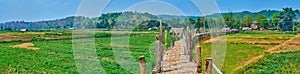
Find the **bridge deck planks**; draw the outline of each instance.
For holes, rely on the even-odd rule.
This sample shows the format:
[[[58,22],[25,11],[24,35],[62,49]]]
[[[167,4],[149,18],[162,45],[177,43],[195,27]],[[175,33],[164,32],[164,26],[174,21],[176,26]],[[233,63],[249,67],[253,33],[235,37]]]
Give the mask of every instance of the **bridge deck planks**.
[[[190,62],[188,56],[190,55],[182,54],[181,55],[182,49],[182,40],[179,40],[175,42],[175,46],[166,51],[163,57],[162,66],[162,72],[160,73],[156,73],[159,74],[193,74],[195,73],[196,65],[194,62]]]

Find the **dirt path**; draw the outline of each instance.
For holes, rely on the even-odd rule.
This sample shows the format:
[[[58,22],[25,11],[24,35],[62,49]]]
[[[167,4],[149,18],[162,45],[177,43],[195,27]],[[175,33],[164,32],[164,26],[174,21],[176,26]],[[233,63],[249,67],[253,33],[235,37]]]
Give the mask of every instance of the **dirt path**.
[[[299,34],[289,40],[284,42],[284,43],[281,44],[266,51],[266,52],[271,53],[278,53],[283,52],[296,51],[300,51],[300,32]]]
[[[195,72],[196,67],[194,62],[190,62],[188,58],[188,55],[182,54],[181,53],[182,49],[182,45],[181,40],[179,40],[175,42],[175,47],[173,47],[165,52],[165,54],[163,58],[162,65],[162,72],[157,74],[194,74]]]
[[[214,37],[204,41],[205,42],[201,42],[204,44],[208,44],[213,42],[218,41],[222,39],[224,39],[225,36],[221,36],[217,37]]]
[[[39,50],[39,48],[33,47],[35,45],[32,43],[25,43],[21,44],[12,46],[15,48],[25,48],[31,50]]]

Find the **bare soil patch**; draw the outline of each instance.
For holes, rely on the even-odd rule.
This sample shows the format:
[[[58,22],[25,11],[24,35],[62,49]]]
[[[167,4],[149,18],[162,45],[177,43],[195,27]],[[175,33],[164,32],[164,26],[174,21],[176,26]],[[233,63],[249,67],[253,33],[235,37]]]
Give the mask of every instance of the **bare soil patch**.
[[[25,48],[31,50],[39,50],[39,48],[33,47],[35,45],[32,43],[25,43],[21,44],[12,46],[15,48]]]
[[[16,40],[29,41],[31,40],[31,38],[18,36],[4,35],[2,35],[4,34],[0,35],[0,41],[9,41]]]
[[[206,44],[207,44],[217,41],[224,39],[225,36],[221,36],[217,37],[214,37],[204,41],[204,42],[201,43]]]

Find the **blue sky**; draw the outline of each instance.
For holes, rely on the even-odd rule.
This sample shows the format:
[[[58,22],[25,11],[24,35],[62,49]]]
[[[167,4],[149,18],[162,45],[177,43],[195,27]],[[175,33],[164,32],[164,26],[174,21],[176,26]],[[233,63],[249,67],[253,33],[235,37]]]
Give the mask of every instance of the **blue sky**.
[[[69,16],[77,15],[76,14],[77,10],[80,5],[82,1],[80,0],[0,0],[0,21],[1,23],[11,21],[36,21],[47,20],[63,18]],[[216,0],[217,5],[218,5],[221,12],[227,12],[230,10],[229,9],[234,12],[246,11],[250,11],[255,12],[265,9],[271,9],[280,10],[284,7],[292,7],[295,9],[299,9],[300,7],[300,0]],[[180,10],[187,15],[191,16],[196,15],[202,15],[200,11],[197,8],[190,0],[160,0],[162,1],[169,4],[174,6]],[[143,1],[146,1],[144,0],[112,0],[104,10],[104,12],[118,12],[123,11],[129,8],[133,5]],[[162,9],[164,8],[159,8]],[[169,9],[164,9],[167,10]],[[157,13],[152,13],[155,14]]]

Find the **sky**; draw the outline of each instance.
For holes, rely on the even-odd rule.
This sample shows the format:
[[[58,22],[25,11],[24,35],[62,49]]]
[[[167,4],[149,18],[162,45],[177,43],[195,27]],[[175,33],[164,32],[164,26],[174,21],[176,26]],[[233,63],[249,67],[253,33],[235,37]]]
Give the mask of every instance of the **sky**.
[[[0,23],[12,21],[26,21],[31,22],[35,21],[50,20],[64,18],[68,16],[76,16],[78,8],[80,7],[83,0],[0,0]],[[193,0],[116,0],[111,0],[105,8],[103,13],[114,12],[120,12],[124,11],[131,10],[131,11],[136,10],[140,12],[146,12],[150,11],[151,13],[156,15],[161,14],[167,14],[176,15],[183,14],[187,16],[200,16],[204,15],[201,12],[193,2]],[[257,12],[265,9],[280,10],[285,7],[292,7],[295,9],[300,9],[300,0],[215,0],[216,6],[218,7],[218,11],[223,12],[227,12],[231,11],[236,12],[246,11]],[[209,3],[203,3],[203,5],[214,5]],[[194,0],[195,1],[204,1],[202,0]],[[99,4],[97,3],[90,3],[93,4]],[[154,6],[158,4],[160,6]],[[209,8],[209,6],[206,7]],[[99,5],[94,5],[97,6]]]

